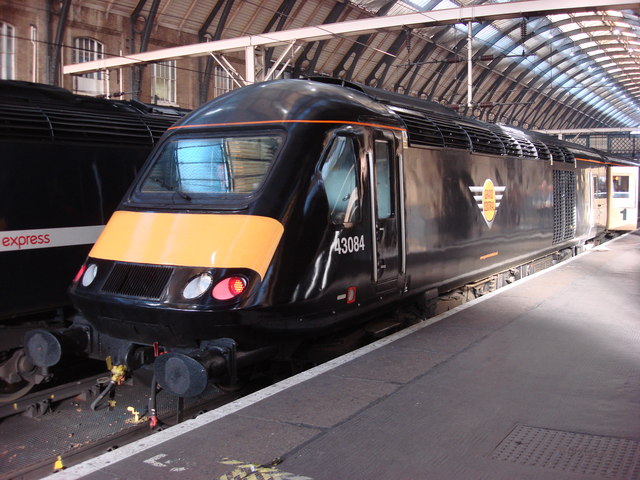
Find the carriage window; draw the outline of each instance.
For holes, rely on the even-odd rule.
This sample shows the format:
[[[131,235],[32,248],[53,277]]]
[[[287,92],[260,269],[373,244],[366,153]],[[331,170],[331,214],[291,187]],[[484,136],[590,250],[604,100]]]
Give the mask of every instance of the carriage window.
[[[385,219],[389,218],[393,215],[391,197],[391,187],[390,150],[389,143],[385,141],[375,141],[375,163],[376,185],[377,213],[378,219]]]
[[[594,198],[599,199],[606,198],[607,192],[606,181],[606,177],[604,176],[593,175],[593,194]]]
[[[617,175],[613,177],[613,198],[629,198],[629,175]]]
[[[157,157],[156,161],[141,187],[141,193],[178,193],[184,196],[194,194],[250,194],[258,189],[275,157],[282,141],[281,137],[276,135],[261,136],[206,138],[190,138],[176,139],[166,144]]]
[[[345,136],[337,136],[333,142],[321,170],[325,190],[329,204],[330,218],[332,223],[337,225],[347,223],[352,223],[360,221],[360,197],[358,183],[356,156],[353,139]]]

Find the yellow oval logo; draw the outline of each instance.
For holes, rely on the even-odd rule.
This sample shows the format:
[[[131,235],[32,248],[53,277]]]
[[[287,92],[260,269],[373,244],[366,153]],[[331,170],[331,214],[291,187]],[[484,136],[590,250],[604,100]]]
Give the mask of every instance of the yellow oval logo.
[[[495,188],[493,183],[490,179],[486,179],[483,186],[482,199],[482,205],[483,215],[487,222],[492,222],[495,216],[496,210],[496,199]]]

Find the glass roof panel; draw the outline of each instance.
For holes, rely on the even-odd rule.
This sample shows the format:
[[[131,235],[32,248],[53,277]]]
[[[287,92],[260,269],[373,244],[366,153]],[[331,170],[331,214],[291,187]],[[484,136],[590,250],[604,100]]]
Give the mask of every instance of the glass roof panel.
[[[520,19],[501,19],[486,25],[474,35],[474,50],[484,45],[491,47],[487,53],[502,53],[510,55],[494,63],[495,74],[504,74],[509,81],[517,80],[522,88],[545,88],[545,93],[566,103],[573,97],[595,108],[592,113],[593,123],[627,122],[630,118],[616,106],[620,104],[629,105],[633,115],[638,115],[633,124],[640,124],[640,84],[640,72],[629,72],[637,66],[640,71],[640,23],[637,13],[631,10],[619,11],[606,11],[600,10],[568,14],[564,13],[526,19],[528,38],[523,43],[519,26]],[[443,28],[448,29],[445,34],[440,36],[438,42],[443,48],[434,58],[441,59],[452,55],[451,49],[457,45],[462,49],[455,54],[466,56],[465,42],[468,28],[462,24],[441,26],[424,29],[429,35]],[[510,0],[441,0],[434,9],[453,8],[463,5],[506,2]],[[403,0],[397,2],[393,9],[423,10],[431,0]],[[369,0],[370,10],[379,9],[386,0]],[[448,68],[445,75],[459,74],[464,70],[458,66]],[[482,67],[486,68],[490,62],[482,62]],[[448,92],[455,97],[461,92]],[[367,0],[355,0],[360,4]],[[488,85],[495,82],[484,82]]]
[[[586,33],[579,33],[568,36],[574,41],[577,41],[589,38],[589,35]]]
[[[482,30],[474,35],[474,38],[485,42],[489,42],[493,40],[497,37],[501,37],[501,33],[498,29],[491,25],[486,25]]]

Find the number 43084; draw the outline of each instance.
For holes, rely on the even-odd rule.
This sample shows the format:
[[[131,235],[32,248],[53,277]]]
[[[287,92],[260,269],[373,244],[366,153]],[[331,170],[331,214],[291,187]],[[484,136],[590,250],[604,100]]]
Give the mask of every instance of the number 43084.
[[[358,252],[365,249],[365,244],[364,235],[359,235],[361,236],[356,236],[339,238],[335,244],[334,249],[338,254],[347,254],[351,253]]]

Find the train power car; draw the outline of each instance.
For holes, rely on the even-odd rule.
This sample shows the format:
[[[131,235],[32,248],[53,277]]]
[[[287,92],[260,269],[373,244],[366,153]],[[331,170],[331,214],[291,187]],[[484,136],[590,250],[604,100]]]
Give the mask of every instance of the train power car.
[[[185,396],[198,394],[223,361],[231,375],[242,361],[271,347],[348,326],[397,302],[428,292],[445,291],[473,280],[562,251],[571,251],[604,234],[607,221],[607,204],[593,191],[594,178],[606,177],[610,161],[600,153],[532,132],[462,118],[433,103],[344,82],[297,79],[260,83],[225,94],[198,109],[169,129],[101,234],[71,288],[72,299],[85,317],[68,330],[51,333],[32,331],[26,340],[31,358],[39,365],[52,365],[70,348],[93,356],[107,355],[132,368],[153,360],[160,383],[171,392]]]
[[[0,400],[10,400],[31,383],[37,373],[25,359],[20,348],[25,328],[59,325],[69,305],[68,286],[101,230],[161,134],[185,113],[177,109],[153,107],[134,102],[115,101],[75,95],[61,88],[16,81],[0,81],[0,143],[2,150],[0,184],[0,257],[2,285],[0,294]]]

